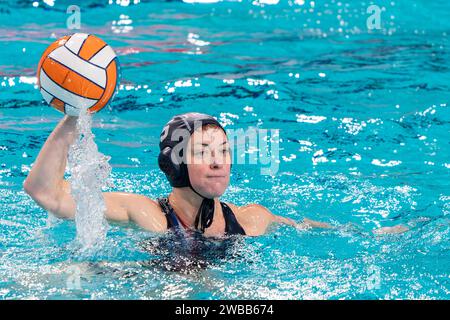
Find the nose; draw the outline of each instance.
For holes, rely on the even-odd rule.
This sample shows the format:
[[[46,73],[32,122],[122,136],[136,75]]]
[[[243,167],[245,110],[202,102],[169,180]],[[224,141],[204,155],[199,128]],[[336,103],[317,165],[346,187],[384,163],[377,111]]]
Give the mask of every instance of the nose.
[[[219,169],[223,167],[224,160],[221,154],[217,152],[213,151],[211,153],[211,162],[210,167],[213,169]]]
[[[210,165],[211,169],[221,169],[223,165],[221,164],[215,163],[213,163]]]

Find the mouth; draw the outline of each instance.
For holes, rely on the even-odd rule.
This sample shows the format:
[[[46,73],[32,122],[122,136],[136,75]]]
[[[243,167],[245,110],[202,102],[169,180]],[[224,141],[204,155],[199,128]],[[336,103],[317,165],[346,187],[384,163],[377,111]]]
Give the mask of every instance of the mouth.
[[[212,179],[217,179],[226,178],[226,176],[222,175],[216,175],[212,176],[207,176],[207,178]]]

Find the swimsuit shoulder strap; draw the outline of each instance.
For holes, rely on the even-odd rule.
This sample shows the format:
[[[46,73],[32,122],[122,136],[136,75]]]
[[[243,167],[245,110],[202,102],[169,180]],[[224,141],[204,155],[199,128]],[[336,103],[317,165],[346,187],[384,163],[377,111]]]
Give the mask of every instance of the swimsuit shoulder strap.
[[[225,224],[225,230],[226,234],[231,235],[237,235],[235,234],[246,235],[245,231],[239,223],[236,218],[231,208],[224,202],[219,202],[221,203],[222,211],[224,216]],[[175,213],[169,202],[167,197],[162,198],[158,198],[157,200],[163,211],[167,220],[167,229],[180,229],[180,225]]]
[[[239,234],[240,235],[246,235],[245,231],[239,223],[236,218],[232,210],[226,203],[222,202],[220,202],[221,204],[222,210],[224,217],[226,226],[225,227],[226,234],[231,235]]]
[[[179,228],[179,223],[174,211],[169,202],[167,197],[163,197],[165,198],[158,198],[157,200],[163,211],[167,220],[167,227],[168,229]]]

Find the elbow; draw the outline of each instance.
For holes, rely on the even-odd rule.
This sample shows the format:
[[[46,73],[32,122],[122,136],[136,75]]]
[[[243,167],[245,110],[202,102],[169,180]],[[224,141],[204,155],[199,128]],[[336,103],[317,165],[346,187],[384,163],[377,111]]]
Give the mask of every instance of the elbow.
[[[23,183],[23,185],[22,183],[23,189],[26,193],[34,198],[37,197],[38,194],[42,194],[43,193],[41,189],[36,186],[28,177]]]
[[[23,188],[26,193],[31,197],[34,202],[44,209],[51,212],[56,216],[60,216],[53,212],[57,212],[58,204],[57,198],[50,193],[46,191],[41,188],[38,188],[32,184],[28,179],[23,182]]]
[[[36,201],[41,198],[40,194],[42,194],[42,191],[41,193],[35,185],[34,187],[31,181],[27,179],[23,182],[23,189],[25,192],[27,194],[34,200]]]
[[[38,196],[39,195],[49,194],[49,192],[45,191],[43,187],[38,185],[29,178],[25,179],[25,180],[22,185],[23,187],[23,189],[26,193],[34,198]]]
[[[41,205],[41,204],[45,199],[49,198],[49,194],[42,190],[42,188],[37,187],[32,181],[27,178],[23,183],[23,190],[36,202]]]
[[[23,190],[29,195],[31,195],[33,193],[33,189],[31,184],[28,178],[26,179],[25,179],[22,185],[23,186]]]

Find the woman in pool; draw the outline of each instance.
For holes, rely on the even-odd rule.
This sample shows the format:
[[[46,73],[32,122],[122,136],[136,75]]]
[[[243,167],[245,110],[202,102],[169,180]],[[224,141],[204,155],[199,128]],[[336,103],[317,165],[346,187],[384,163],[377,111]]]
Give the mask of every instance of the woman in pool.
[[[189,113],[173,117],[164,128],[160,138],[160,154],[158,160],[160,168],[166,175],[173,189],[167,198],[153,200],[143,195],[120,192],[103,192],[106,208],[105,215],[108,220],[124,222],[131,221],[143,228],[150,231],[163,233],[171,229],[188,230],[198,230],[207,237],[219,237],[232,234],[239,234],[253,236],[263,235],[271,224],[280,223],[302,228],[313,227],[330,228],[328,224],[306,219],[301,223],[297,223],[293,220],[272,214],[267,208],[257,204],[251,204],[241,207],[228,203],[220,202],[219,198],[225,191],[229,183],[231,160],[228,141],[225,131],[218,121],[208,115],[197,113]],[[71,195],[69,182],[64,180],[64,175],[69,147],[77,136],[76,117],[65,116],[53,131],[42,148],[24,184],[24,189],[39,206],[61,218],[75,218],[76,205]]]

